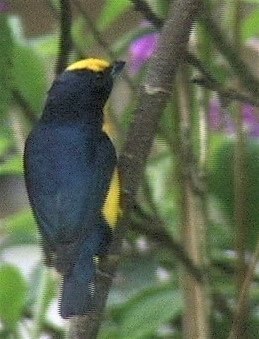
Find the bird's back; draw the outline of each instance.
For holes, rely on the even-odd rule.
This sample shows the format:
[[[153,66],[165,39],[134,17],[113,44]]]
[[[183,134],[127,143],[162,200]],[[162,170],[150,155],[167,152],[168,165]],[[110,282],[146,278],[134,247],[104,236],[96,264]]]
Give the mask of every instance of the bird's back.
[[[94,226],[94,218],[98,209],[101,210],[116,162],[115,151],[108,137],[97,127],[90,125],[78,123],[68,124],[40,123],[32,132],[26,143],[25,158],[25,164],[26,180],[32,199],[31,203],[34,208],[41,229],[51,242],[66,242],[80,235],[87,223],[89,232],[90,225]]]

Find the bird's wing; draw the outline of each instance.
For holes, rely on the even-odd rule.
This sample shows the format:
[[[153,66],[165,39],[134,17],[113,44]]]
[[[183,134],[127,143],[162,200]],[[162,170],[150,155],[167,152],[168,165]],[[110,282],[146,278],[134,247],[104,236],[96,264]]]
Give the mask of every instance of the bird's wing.
[[[89,137],[86,130],[82,133],[71,131],[50,133],[46,130],[36,130],[27,141],[25,152],[25,177],[31,205],[43,236],[54,248],[59,244],[72,242],[84,235],[91,231],[100,215],[116,163],[116,156],[114,148],[110,140],[105,134],[101,134],[97,137]]]

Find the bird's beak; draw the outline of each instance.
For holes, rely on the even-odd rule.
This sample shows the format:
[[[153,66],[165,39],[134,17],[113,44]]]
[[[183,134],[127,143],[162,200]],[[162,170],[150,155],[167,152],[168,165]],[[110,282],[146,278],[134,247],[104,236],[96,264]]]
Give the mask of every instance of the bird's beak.
[[[112,77],[113,78],[114,78],[119,74],[120,74],[125,65],[125,62],[123,61],[115,61],[112,66],[111,73],[110,73]]]

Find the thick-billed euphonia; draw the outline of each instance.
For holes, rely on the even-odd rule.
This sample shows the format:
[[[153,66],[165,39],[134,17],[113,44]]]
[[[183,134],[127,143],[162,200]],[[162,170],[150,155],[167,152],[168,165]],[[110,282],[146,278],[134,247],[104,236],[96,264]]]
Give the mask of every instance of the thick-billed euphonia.
[[[124,62],[118,61],[111,64],[105,60],[92,58],[78,61],[69,66],[54,82],[50,88],[43,113],[39,121],[26,140],[24,160],[25,180],[30,203],[42,237],[42,244],[47,264],[52,265],[62,274],[63,278],[60,305],[60,313],[63,318],[85,314],[94,309],[97,298],[94,287],[96,268],[97,262],[96,258],[107,251],[112,235],[112,229],[116,224],[119,212],[119,181],[116,166],[116,155],[114,147],[108,136],[103,130],[103,109],[112,89],[114,79],[124,66]]]

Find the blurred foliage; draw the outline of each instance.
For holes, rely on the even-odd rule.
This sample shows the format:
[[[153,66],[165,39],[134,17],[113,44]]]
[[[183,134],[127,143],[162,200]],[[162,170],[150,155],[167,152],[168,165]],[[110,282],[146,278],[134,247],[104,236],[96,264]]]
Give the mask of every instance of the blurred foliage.
[[[179,202],[179,183],[177,179],[177,170],[179,154],[175,151],[176,135],[179,130],[179,123],[175,117],[177,113],[177,106],[172,104],[165,110],[147,167],[145,181],[141,188],[139,203],[140,207],[132,221],[140,225],[140,231],[129,231],[126,238],[120,269],[110,296],[105,320],[99,335],[100,339],[121,338],[133,339],[138,338],[181,338],[182,332],[181,321],[184,309],[180,279],[179,262],[163,243],[150,241],[145,233],[141,231],[141,223],[145,223],[149,226],[150,219],[159,217],[171,235],[180,238],[181,212]],[[32,126],[31,114],[35,119],[40,116],[47,90],[51,83],[55,62],[58,52],[59,33],[57,28],[50,34],[27,40],[23,33],[23,26],[18,14],[15,19],[7,12],[0,14],[0,161],[0,183],[5,181],[6,177],[22,178],[22,158],[19,151],[22,140],[16,138],[17,123],[25,136]],[[232,304],[236,293],[235,268],[235,242],[236,228],[234,214],[235,207],[234,196],[234,162],[235,136],[222,130],[211,131],[208,148],[210,148],[207,171],[208,185],[208,204],[211,210],[208,227],[210,252],[209,259],[212,264],[212,272],[211,291],[220,291],[226,302]],[[63,338],[65,329],[48,318],[49,307],[57,298],[57,289],[59,277],[51,271],[42,292],[42,266],[37,265],[29,276],[24,277],[20,267],[3,262],[0,267],[0,338],[11,338],[21,326],[30,333],[35,318],[35,310],[39,310],[39,299],[44,299],[40,306],[42,331]],[[248,253],[252,253],[258,238],[259,212],[259,136],[251,138],[248,134],[246,167],[248,179],[248,192],[247,211],[249,216],[248,225],[248,238],[245,245]],[[36,224],[30,211],[27,208],[0,220],[0,232],[2,239],[0,245],[0,255],[4,255],[7,250],[20,246],[31,246],[39,243]],[[145,73],[145,65],[137,75],[133,76],[130,67],[132,42],[136,42],[139,38],[156,31],[153,27],[145,27],[141,24],[124,33],[119,32],[109,47],[110,51],[103,51],[108,55],[112,53],[119,58],[128,58],[128,74],[135,87],[141,82]],[[205,66],[222,85],[227,87],[234,81],[233,73],[216,51],[211,50],[211,38],[206,30],[198,33],[203,35],[203,51],[200,55]],[[115,23],[129,15],[134,15],[132,2],[128,0],[106,0],[95,23],[97,30],[104,36]],[[89,51],[98,45],[95,35],[89,28],[84,13],[79,13],[73,18],[72,35],[75,48],[70,57],[75,59],[82,55],[89,55]],[[243,44],[251,38],[259,38],[259,0],[247,0],[243,3],[250,8],[242,17],[241,27]],[[111,103],[110,111],[118,131],[118,144],[122,143],[127,128],[132,120],[132,114],[138,103],[136,92],[129,92],[130,102],[118,113]],[[227,338],[232,322],[223,311],[219,312],[213,305],[212,320],[213,326],[212,330],[213,338]],[[258,304],[259,300],[258,285],[259,277],[256,273],[252,290],[250,326],[251,339],[259,330]],[[195,149],[199,147],[199,131],[200,123],[198,117],[201,101],[198,97],[197,88],[192,85],[193,115],[194,132],[192,138]],[[149,0],[151,7],[161,18],[166,17],[169,1]],[[225,2],[211,1],[216,9],[222,10]],[[54,10],[59,11],[59,2],[55,1]],[[228,112],[230,119],[234,118]],[[224,107],[228,108],[228,101]]]
[[[235,140],[232,138],[219,136],[215,138],[212,148],[213,156],[211,159],[211,165],[209,182],[209,186],[212,194],[218,199],[221,208],[224,212],[232,232],[236,232],[235,228],[234,183],[234,179],[233,175],[234,171],[234,156]],[[259,185],[258,177],[259,169],[259,139],[252,139],[248,141],[247,148],[247,159],[246,166],[248,182],[247,183],[247,196],[248,198],[246,207],[248,216],[248,223],[249,229],[247,230],[249,237],[245,248],[250,248],[251,250],[255,247],[258,237],[259,213],[258,214],[259,191],[258,189]]]
[[[10,102],[11,95],[12,81],[12,74],[13,76],[12,67],[12,62],[13,48],[12,33],[9,27],[7,17],[1,14],[0,19],[0,33],[1,31],[0,40],[1,57],[0,62],[0,90],[1,94],[0,109],[1,126],[4,123]]]
[[[15,43],[13,53],[14,53],[13,62],[13,67],[15,76],[14,79],[14,88],[20,93],[31,109],[35,112],[40,112],[43,107],[43,100],[45,96],[47,87],[46,86],[46,71],[42,60],[37,54],[34,49],[27,44],[21,44],[18,42]]]
[[[20,272],[17,268],[10,265],[2,265],[0,268],[0,317],[6,327],[9,328],[15,327],[18,320],[21,318],[26,299],[27,290],[27,286],[26,282]]]

